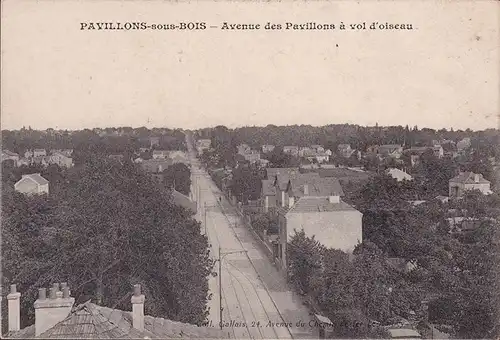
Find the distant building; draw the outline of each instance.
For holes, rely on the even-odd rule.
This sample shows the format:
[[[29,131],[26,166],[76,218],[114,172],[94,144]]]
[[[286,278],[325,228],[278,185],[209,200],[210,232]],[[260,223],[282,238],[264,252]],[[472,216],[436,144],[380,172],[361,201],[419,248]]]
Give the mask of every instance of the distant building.
[[[341,156],[345,158],[350,158],[351,156],[355,151],[354,148],[353,150],[349,144],[341,144],[339,145],[338,146],[338,151]]]
[[[434,156],[438,158],[442,158],[444,155],[444,150],[442,146],[440,145],[435,145],[431,147],[429,146],[418,147],[414,147],[404,150],[405,153],[409,153],[411,155],[416,155],[420,156],[428,150],[432,150]]]
[[[144,170],[145,171],[149,173],[161,173],[165,170],[171,165],[173,164],[172,160],[168,159],[150,159],[148,160],[143,160],[140,164],[141,166]]]
[[[67,156],[61,152],[53,152],[51,155],[46,157],[47,159],[47,163],[50,164],[55,164],[61,167],[69,168],[73,166],[73,160],[72,158]]]
[[[459,175],[449,180],[449,194],[450,198],[458,198],[462,197],[467,190],[478,190],[484,194],[491,194],[490,185],[490,181],[484,179],[482,174],[476,174],[472,172],[461,172]]]
[[[49,182],[38,173],[23,175],[19,181],[15,183],[15,190],[21,193],[26,194],[49,194]]]
[[[296,202],[290,201],[290,207],[286,207],[278,209],[278,217],[279,239],[278,243],[275,247],[275,256],[283,269],[287,268],[287,246],[295,233],[295,230],[299,231],[303,230],[307,237],[314,236],[317,241],[328,248],[332,248],[339,249],[350,254],[358,244],[362,242],[362,213],[340,199],[340,195],[332,195],[328,196],[310,196],[304,195],[298,198]]]
[[[160,137],[151,137],[149,138],[150,144],[150,148],[157,147],[161,146],[160,145]]]
[[[262,152],[264,153],[268,153],[272,152],[275,148],[275,146],[273,145],[263,145],[262,148]]]
[[[398,144],[392,144],[388,145],[382,145],[378,147],[378,154],[382,156],[383,157],[388,157],[398,159],[402,156],[403,150],[402,146]]]
[[[421,334],[417,331],[411,328],[388,328],[387,330],[389,334],[391,339],[419,339],[423,339],[422,338]]]
[[[47,153],[45,149],[34,149],[33,152],[33,157],[40,157],[47,156]]]
[[[169,151],[163,150],[153,150],[152,157],[154,159],[164,159],[168,158],[169,154]]]
[[[462,152],[471,147],[471,140],[468,136],[457,143],[456,145],[458,152]]]
[[[397,180],[399,182],[405,180],[409,181],[412,180],[412,176],[407,173],[406,172],[396,168],[391,168],[386,170],[386,174]]]
[[[289,154],[293,156],[298,156],[299,152],[299,147],[297,146],[285,146],[283,147],[283,151],[285,154]]]
[[[131,303],[131,311],[118,310],[93,304],[89,301],[74,307],[75,298],[71,297],[69,288],[66,283],[55,283],[48,293],[45,288],[39,289],[38,299],[34,302],[35,316],[35,323],[22,329],[20,327],[21,295],[17,290],[16,285],[11,285],[10,294],[7,295],[8,303],[8,332],[5,338],[30,339],[58,339],[62,338],[71,339],[167,339],[180,338],[190,339],[197,338],[229,338],[229,333],[213,327],[205,327],[144,315],[145,296],[142,294],[140,285],[135,285],[133,294],[130,299]]]
[[[3,162],[7,160],[11,160],[14,164],[14,166],[18,167],[18,163],[20,159],[19,154],[12,152],[8,150],[3,150],[2,153],[1,157],[1,161]]]

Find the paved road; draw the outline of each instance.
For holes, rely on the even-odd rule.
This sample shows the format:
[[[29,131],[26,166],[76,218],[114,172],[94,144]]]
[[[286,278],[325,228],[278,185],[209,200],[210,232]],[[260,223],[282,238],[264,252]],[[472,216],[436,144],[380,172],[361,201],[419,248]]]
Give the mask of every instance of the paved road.
[[[193,178],[193,186],[196,192],[194,196],[198,198],[198,210],[197,217],[203,224],[206,218],[206,228],[207,236],[212,247],[211,252],[214,259],[218,259],[220,246],[222,259],[222,290],[223,324],[234,337],[240,339],[268,339],[313,338],[317,330],[309,325],[311,318],[308,310],[302,303],[299,297],[289,290],[281,275],[277,271],[266,255],[262,253],[259,245],[250,231],[244,227],[232,206],[226,201],[219,202],[220,193],[208,175],[199,168],[199,164],[195,158],[189,143]],[[219,323],[219,277],[209,277],[209,288],[213,298],[209,301],[210,313],[209,319],[216,328]],[[218,272],[218,262],[213,270]],[[202,224],[202,233],[206,230]],[[304,326],[296,324],[302,321]],[[207,205],[206,212],[203,205]]]

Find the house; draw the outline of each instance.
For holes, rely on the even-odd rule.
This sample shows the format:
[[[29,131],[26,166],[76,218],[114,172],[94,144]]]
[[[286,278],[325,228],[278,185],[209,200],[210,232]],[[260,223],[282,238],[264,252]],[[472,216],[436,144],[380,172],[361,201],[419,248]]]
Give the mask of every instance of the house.
[[[140,147],[139,150],[140,153],[145,153],[149,152],[150,149],[145,147]]]
[[[318,152],[314,157],[314,158],[319,164],[328,162],[330,157],[329,155],[324,152]]]
[[[386,261],[387,265],[391,268],[397,272],[402,273],[408,273],[414,270],[418,267],[416,263],[416,261],[409,261],[403,258],[397,257],[390,257],[386,259]]]
[[[17,167],[18,165],[19,167],[23,165],[27,166],[30,165],[30,161],[26,158],[23,157],[22,159],[21,157],[17,163]]]
[[[338,151],[341,156],[345,158],[350,158],[351,156],[355,151],[355,150],[351,148],[352,147],[348,144],[339,144],[338,147]]]
[[[24,157],[28,159],[29,159],[33,157],[33,151],[31,150],[27,150],[26,152],[25,150]]]
[[[442,203],[447,203],[449,201],[449,197],[447,196],[445,196],[439,195],[435,197],[435,200],[437,200],[441,202]]]
[[[171,151],[168,153],[168,157],[172,162],[174,164],[179,163],[190,164],[189,160],[185,152],[184,151],[176,150],[175,151]]]
[[[51,149],[50,152],[50,154],[58,153],[63,155],[67,157],[71,157],[73,153],[73,149]]]
[[[405,180],[409,181],[412,180],[412,176],[407,173],[406,172],[396,168],[391,168],[386,170],[386,174],[397,180],[399,182]]]
[[[18,163],[20,158],[18,154],[10,151],[8,150],[3,150],[2,153],[1,157],[1,162],[3,162],[7,160],[11,160],[14,164],[14,166],[18,167]]]
[[[276,175],[294,174],[299,173],[299,168],[293,167],[295,168],[267,168],[266,171],[266,178],[269,179],[273,179],[273,181]]]
[[[283,151],[285,154],[289,154],[293,156],[298,156],[299,151],[299,147],[297,146],[285,146],[283,147]]]
[[[47,162],[50,164],[56,164],[61,167],[64,167],[69,168],[73,166],[73,159],[60,152],[55,152],[48,156],[47,157]]]
[[[290,201],[290,207],[279,208],[278,213],[278,219],[279,239],[278,244],[274,247],[275,256],[281,268],[286,270],[287,266],[287,245],[295,234],[295,230],[305,232],[306,236],[310,237],[314,236],[316,240],[328,248],[339,249],[350,254],[358,244],[362,242],[362,213],[340,199],[338,194],[332,193],[331,195],[323,196],[310,196],[304,195],[298,198],[297,202]]]
[[[449,198],[458,198],[462,197],[467,190],[478,190],[483,193],[487,195],[491,193],[490,186],[490,181],[483,178],[482,174],[476,174],[472,172],[460,172],[459,175],[449,180]]]
[[[251,149],[249,145],[245,144],[241,144],[237,146],[237,150],[238,154],[244,155],[246,153],[250,152]]]
[[[120,154],[110,154],[112,155],[108,155],[108,158],[121,163],[124,161],[124,155]]]
[[[38,338],[46,339],[59,338],[74,339],[78,338],[97,339],[163,339],[184,338],[188,339],[199,338],[229,338],[230,334],[214,327],[201,327],[194,325],[151,316],[144,314],[145,295],[142,294],[140,285],[134,285],[134,292],[130,294],[131,311],[127,311],[100,306],[88,301],[76,306],[75,302],[66,283],[55,283],[49,291],[48,297],[46,288],[39,288],[38,299],[34,302],[35,316],[35,323],[22,329],[20,327],[21,294],[17,290],[16,285],[11,285],[10,292],[7,296],[8,302],[8,332],[5,338],[26,339]]]
[[[335,178],[321,178],[318,173],[312,172],[303,174],[299,173],[293,173],[280,175],[276,175],[274,179],[270,180],[264,180],[262,183],[263,189],[263,196],[264,200],[263,205],[264,211],[268,211],[270,207],[291,207],[297,199],[303,196],[324,197],[331,195],[344,196],[340,182]]]
[[[329,149],[327,149],[323,152],[325,152],[325,154],[329,155],[327,156],[332,156],[333,152]]]
[[[432,150],[434,156],[438,158],[442,158],[444,155],[444,150],[442,146],[440,145],[435,145],[431,147],[427,146],[419,147],[414,147],[404,150],[404,152],[409,154],[412,155],[416,155],[420,156],[428,150]]]
[[[275,148],[275,146],[273,145],[263,145],[262,148],[262,152],[264,153],[268,153],[272,152]]]
[[[316,151],[309,147],[300,147],[298,152],[298,156],[301,157],[306,157],[310,155],[312,155],[316,153]]]
[[[34,149],[33,152],[33,157],[43,157],[47,155],[47,153],[45,149]]]
[[[260,157],[260,152],[252,150],[252,151],[243,155],[243,156],[245,159],[246,160],[252,164],[253,163],[259,162],[261,158]]]
[[[22,174],[22,178],[17,182],[16,182],[14,187],[16,191],[25,194],[49,194],[49,182],[38,173],[31,174],[23,175]]]
[[[458,142],[457,143],[456,145],[458,152],[462,152],[466,150],[471,147],[471,139],[468,137],[465,138]]]
[[[325,150],[323,146],[319,145],[311,145],[310,148],[314,150],[314,151],[318,153],[322,153],[326,151]]]
[[[144,170],[145,171],[149,173],[161,173],[169,167],[169,166],[173,164],[173,161],[169,159],[150,159],[148,160],[143,160],[140,164],[141,166]]]
[[[157,147],[161,146],[160,145],[160,137],[150,137],[149,140],[150,144],[150,148]]]
[[[169,155],[169,151],[165,150],[153,150],[152,157],[154,159],[164,159],[168,158]]]
[[[197,211],[197,203],[193,201],[187,196],[181,193],[174,189],[172,191],[172,199],[174,203],[175,204],[193,212],[195,215]]]
[[[382,145],[378,147],[378,154],[385,158],[386,157],[388,157],[398,159],[402,156],[403,150],[402,146],[398,144],[390,144],[386,145]]]

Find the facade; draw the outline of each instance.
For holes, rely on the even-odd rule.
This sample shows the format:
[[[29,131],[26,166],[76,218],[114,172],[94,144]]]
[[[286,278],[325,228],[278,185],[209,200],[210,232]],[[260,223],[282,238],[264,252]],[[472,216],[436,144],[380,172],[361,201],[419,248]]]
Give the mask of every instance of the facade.
[[[62,153],[57,152],[53,152],[50,156],[47,156],[47,163],[50,164],[56,164],[61,167],[64,167],[69,168],[73,166],[73,159],[69,157]]]
[[[47,156],[47,153],[45,149],[34,149],[33,152],[33,157],[40,157]]]
[[[169,154],[169,151],[163,150],[154,150],[152,154],[152,158],[155,159],[164,159],[168,158]]]
[[[14,187],[16,191],[25,194],[49,194],[49,182],[38,173],[23,175],[19,181],[15,183]]]
[[[131,306],[131,311],[126,311],[95,305],[89,301],[74,307],[75,300],[70,294],[69,286],[65,283],[54,283],[48,294],[45,288],[39,289],[39,295],[34,304],[35,312],[35,324],[24,328],[20,330],[20,306],[21,295],[17,290],[16,285],[11,285],[10,292],[7,296],[8,302],[8,332],[5,338],[30,339],[35,338],[52,339],[59,338],[74,339],[78,338],[95,339],[132,339],[211,338],[229,338],[229,333],[213,327],[199,327],[195,325],[173,321],[161,318],[144,315],[145,296],[142,294],[140,285],[136,284],[130,298]]]
[[[310,237],[314,236],[317,241],[329,248],[339,249],[350,254],[358,244],[362,242],[362,213],[358,211],[351,206],[341,200],[339,195],[319,197],[309,196],[302,196],[288,208],[279,208],[278,215],[279,240],[275,255],[282,268],[287,268],[287,264],[286,251],[288,242],[290,242],[296,231],[303,230],[306,236]]]
[[[484,194],[491,194],[490,181],[486,180],[481,174],[476,174],[472,172],[461,172],[459,175],[449,180],[449,198],[458,198],[462,197],[467,190],[478,190]]]
[[[275,146],[273,145],[263,145],[262,148],[262,152],[264,153],[268,153],[272,152],[275,148]]]
[[[349,144],[341,144],[339,145],[338,146],[338,151],[341,156],[345,158],[350,158],[351,156],[355,151],[354,148],[353,150]]]

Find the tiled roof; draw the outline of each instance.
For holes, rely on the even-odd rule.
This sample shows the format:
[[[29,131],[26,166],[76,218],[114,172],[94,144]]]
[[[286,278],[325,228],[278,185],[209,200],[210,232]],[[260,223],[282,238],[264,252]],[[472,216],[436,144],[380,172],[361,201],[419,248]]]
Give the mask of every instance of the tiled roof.
[[[323,212],[346,211],[357,211],[353,207],[346,203],[342,201],[338,203],[330,203],[328,197],[318,197],[304,196],[299,199],[287,213],[296,213],[319,212]]]
[[[146,337],[153,338],[173,339],[178,338],[185,338],[189,339],[198,338],[228,338],[228,334],[215,328],[204,327],[148,316],[144,316],[144,331],[138,331],[132,327],[132,313],[130,312],[98,306],[89,301],[74,308],[68,317],[37,337],[35,337],[35,327],[33,325],[13,334],[7,334],[8,337],[15,338],[64,338],[68,339],[75,338],[98,339],[141,339]]]
[[[460,183],[467,184],[487,184],[491,182],[487,180],[481,175],[483,174],[477,174],[479,177],[479,181],[475,182],[475,176],[476,174],[472,172],[464,172],[462,173],[461,173],[457,176],[451,179],[450,178],[450,182]]]
[[[39,185],[44,185],[50,183],[38,173],[34,173],[34,174],[23,175],[21,180],[25,178],[29,178],[30,179],[37,183]]]
[[[274,178],[278,173],[282,175],[294,172],[297,173],[299,172],[299,168],[267,168],[266,170],[267,178],[270,179],[274,179]]]

